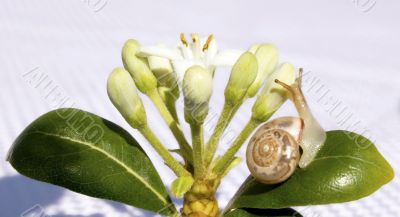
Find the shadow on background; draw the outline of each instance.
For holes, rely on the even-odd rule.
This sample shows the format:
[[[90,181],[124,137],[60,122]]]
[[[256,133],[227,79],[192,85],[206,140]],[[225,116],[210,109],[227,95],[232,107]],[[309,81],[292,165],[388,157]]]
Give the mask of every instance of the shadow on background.
[[[56,202],[63,196],[64,190],[58,187],[32,180],[28,178],[21,176],[11,176],[0,179],[0,204],[1,216],[14,217],[19,217],[23,213],[36,205],[45,206]]]
[[[25,217],[34,217],[41,216],[34,214],[40,212],[41,207],[45,207],[49,205],[57,203],[62,197],[66,190],[60,187],[30,179],[20,175],[14,176],[4,177],[0,179],[0,216],[5,217],[20,217],[25,211],[26,213]],[[126,206],[120,203],[111,201],[103,200],[109,205],[114,208],[116,212],[128,214],[130,213]],[[79,215],[55,214],[50,217],[106,217],[102,214],[95,214],[87,216]],[[154,213],[143,211],[141,210],[143,216],[153,217]],[[133,217],[133,214],[129,215]]]

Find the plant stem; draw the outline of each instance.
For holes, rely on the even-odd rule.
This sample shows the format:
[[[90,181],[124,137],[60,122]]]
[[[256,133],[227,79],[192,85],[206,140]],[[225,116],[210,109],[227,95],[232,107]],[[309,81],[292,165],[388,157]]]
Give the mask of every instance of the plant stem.
[[[229,123],[230,117],[234,107],[229,104],[225,103],[224,104],[224,105],[216,126],[207,144],[207,146],[205,156],[205,164],[208,165],[212,160],[215,154],[216,148],[217,150],[217,145],[219,141],[222,134],[226,128]]]
[[[179,124],[179,120],[176,109],[176,99],[174,95],[169,91],[166,93],[165,104],[168,110],[176,122],[178,124]]]
[[[197,178],[201,177],[204,173],[203,154],[203,145],[204,141],[203,132],[203,128],[202,124],[191,124],[192,143],[193,147],[193,157],[194,173],[194,177]]]
[[[185,160],[187,160],[191,163],[193,162],[192,153],[192,149],[189,145],[182,131],[180,126],[168,110],[157,90],[155,89],[154,91],[150,91],[148,94],[149,97],[155,105],[159,111],[164,120],[169,127],[176,139],[179,144],[183,156],[184,156]]]
[[[162,158],[165,162],[167,166],[169,166],[178,177],[185,176],[190,176],[191,174],[178,162],[174,159],[170,153],[161,143],[155,135],[147,125],[145,125],[145,126],[139,129],[138,129],[141,133],[149,142],[156,151]]]
[[[254,130],[258,126],[262,123],[261,122],[252,118],[249,121],[244,128],[237,138],[235,140],[231,146],[227,151],[217,162],[214,168],[213,167],[213,172],[219,177],[223,175],[226,171],[225,170],[229,167],[229,163],[233,160],[234,156],[241,147],[242,145],[247,139]]]

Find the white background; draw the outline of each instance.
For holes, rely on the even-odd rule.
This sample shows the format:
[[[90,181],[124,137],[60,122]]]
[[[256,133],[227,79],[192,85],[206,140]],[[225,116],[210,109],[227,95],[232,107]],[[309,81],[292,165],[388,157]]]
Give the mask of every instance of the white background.
[[[399,174],[400,132],[400,42],[400,3],[394,0],[288,1],[172,1],[140,1],[82,0],[68,1],[0,0],[0,159],[0,216],[9,217],[17,216],[37,203],[50,215],[69,216],[113,217],[118,216],[152,216],[152,214],[116,203],[83,196],[61,188],[30,180],[21,176],[5,161],[6,153],[13,141],[26,125],[42,114],[55,108],[55,103],[46,96],[48,90],[31,82],[25,75],[32,70],[45,74],[53,86],[75,107],[87,110],[120,124],[138,139],[155,163],[166,183],[173,181],[173,175],[161,162],[141,136],[127,125],[108,99],[105,86],[107,77],[113,67],[121,66],[120,51],[125,39],[136,38],[143,44],[152,44],[162,42],[172,45],[177,44],[179,32],[198,32],[205,35],[212,33],[222,49],[230,48],[247,49],[252,43],[271,42],[279,48],[281,61],[287,61],[304,68],[324,92],[320,92],[308,81],[305,85],[306,95],[315,115],[326,129],[343,129],[350,125],[350,129],[366,135],[375,141],[378,148]],[[398,177],[371,196],[358,201],[341,204],[297,208],[307,216],[398,216],[400,196],[400,184]],[[248,174],[247,166],[240,164],[223,182],[218,197],[223,207]],[[167,141],[169,147],[176,147],[176,143],[153,106],[145,99],[151,126],[162,141]],[[226,68],[216,72],[211,112],[219,113],[223,100],[223,90],[230,71]],[[252,103],[250,99],[239,111],[229,128],[234,132],[238,132],[248,119]],[[340,124],[341,118],[328,112],[327,105],[338,102],[352,118],[345,124]],[[275,116],[295,114],[290,104],[286,104]],[[220,147],[226,148],[230,139],[224,139]],[[187,134],[189,129],[184,125]],[[210,134],[206,129],[206,137]]]

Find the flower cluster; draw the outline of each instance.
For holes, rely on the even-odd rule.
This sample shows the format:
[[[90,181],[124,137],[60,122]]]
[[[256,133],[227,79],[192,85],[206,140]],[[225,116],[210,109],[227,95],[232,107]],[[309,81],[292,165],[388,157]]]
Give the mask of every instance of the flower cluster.
[[[141,132],[144,136],[178,177],[172,185],[172,191],[177,198],[188,191],[193,184],[194,180],[203,179],[209,179],[218,182],[239,159],[234,156],[246,139],[256,127],[269,119],[272,115],[287,99],[287,90],[274,81],[277,79],[289,85],[295,82],[295,68],[289,63],[278,64],[278,51],[272,44],[257,44],[250,47],[247,51],[233,50],[219,50],[216,42],[212,35],[202,39],[196,34],[192,34],[190,43],[182,33],[179,44],[173,48],[168,48],[162,45],[154,46],[141,46],[138,41],[131,39],[126,42],[122,51],[122,57],[124,68],[116,68],[110,75],[107,86],[109,97],[115,106],[130,125]],[[217,67],[223,65],[233,67],[224,94],[224,105],[220,117],[209,141],[204,143],[203,130],[203,124],[209,109],[209,102],[212,92],[213,77]],[[170,153],[157,138],[148,126],[146,113],[138,91],[150,98],[157,108],[179,144],[179,149],[174,151],[179,153],[185,161],[183,165],[175,160]],[[251,98],[257,96],[253,106],[251,119],[243,131],[224,155],[219,157],[214,156],[221,136],[238,109],[246,99]],[[191,129],[192,140],[190,144],[182,132],[175,105],[177,100],[180,96],[180,91],[184,95],[184,116]]]
[[[369,195],[394,178],[393,169],[369,140],[353,132],[337,130],[326,132],[312,114],[302,90],[302,68],[296,78],[295,68],[289,63],[278,63],[278,53],[276,48],[269,44],[255,44],[245,51],[233,50],[219,50],[213,36],[202,38],[192,33],[190,43],[182,33],[179,45],[173,48],[162,46],[141,46],[137,40],[130,39],[124,45],[122,51],[123,67],[116,67],[108,77],[107,92],[111,101],[131,127],[140,132],[176,176],[170,187],[170,191],[175,198],[183,198],[182,208],[178,211],[152,162],[135,139],[119,126],[92,113],[73,108],[56,109],[43,115],[29,125],[14,142],[9,152],[7,159],[18,172],[28,177],[63,187],[90,196],[117,201],[169,217],[268,216],[274,215],[299,216],[298,212],[287,207],[294,206],[317,205],[353,201]],[[220,211],[216,193],[222,179],[242,159],[236,154],[257,127],[246,148],[246,162],[251,175],[240,187],[224,209]],[[214,75],[219,65],[229,65],[231,70],[224,92],[224,104],[218,120],[208,141],[204,141],[203,125],[207,117],[213,92]],[[219,140],[237,111],[245,101],[254,97],[250,118],[225,152],[216,157]],[[180,147],[169,151],[151,129],[142,99],[145,95],[155,105]],[[297,111],[299,117],[280,117],[269,120],[288,98]],[[182,113],[191,130],[191,141],[183,134],[175,103],[180,96],[185,104]],[[361,139],[368,145],[361,149],[358,143]]]

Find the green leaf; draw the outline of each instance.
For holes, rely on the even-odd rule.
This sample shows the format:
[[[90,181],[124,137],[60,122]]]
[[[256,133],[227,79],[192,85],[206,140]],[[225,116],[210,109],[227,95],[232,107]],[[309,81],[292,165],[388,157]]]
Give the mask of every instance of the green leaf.
[[[393,170],[371,142],[360,135],[351,132],[343,131],[331,131],[327,133],[327,139],[324,145],[312,163],[304,169],[298,168],[295,172],[286,182],[275,185],[266,185],[258,182],[250,176],[243,184],[230,203],[230,209],[235,208],[283,208],[287,207],[335,203],[345,202],[359,199],[369,195],[391,180],[394,176]]]
[[[247,208],[239,209],[241,208],[237,209],[234,209],[227,213],[222,216],[227,217],[302,217],[302,215],[295,210],[290,208],[280,209],[253,209]]]
[[[226,176],[229,171],[239,164],[242,160],[242,158],[238,157],[234,157],[232,161],[230,163],[227,169],[226,169],[224,174],[222,174],[222,177]]]
[[[137,207],[167,215],[176,211],[158,174],[150,160],[143,150],[129,133],[115,124],[90,113],[75,109],[59,109],[50,112],[40,117],[28,126],[15,141],[10,151],[8,159],[14,168],[22,174],[31,178],[63,187],[89,196],[117,201]]]
[[[184,194],[190,190],[194,182],[194,179],[190,176],[184,176],[176,178],[171,185],[171,193],[177,198],[181,198]]]

